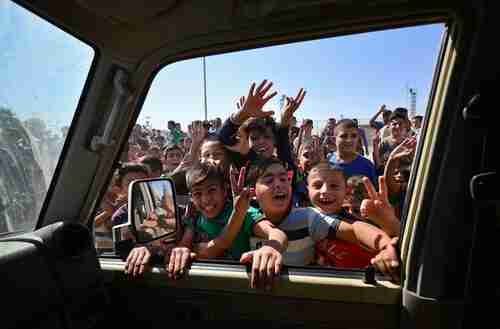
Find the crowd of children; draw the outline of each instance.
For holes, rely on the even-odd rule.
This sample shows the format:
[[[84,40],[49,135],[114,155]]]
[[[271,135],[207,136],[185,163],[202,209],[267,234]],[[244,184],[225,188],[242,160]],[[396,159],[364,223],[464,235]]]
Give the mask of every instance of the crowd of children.
[[[119,168],[103,201],[94,225],[105,229],[126,221],[126,185],[135,178],[168,176],[174,181],[177,194],[185,197],[182,209],[182,237],[176,244],[161,251],[167,272],[172,279],[182,276],[193,259],[222,258],[252,264],[251,286],[269,288],[283,265],[306,265],[363,268],[371,264],[397,282],[399,273],[397,242],[400,232],[401,212],[420,128],[421,118],[413,125],[405,108],[397,108],[391,111],[382,106],[369,123],[376,132],[370,156],[366,134],[355,119],[330,119],[321,136],[312,134],[312,120],[305,120],[298,128],[294,115],[305,98],[306,92],[301,88],[295,97],[286,97],[280,119],[275,119],[273,111],[263,111],[264,106],[277,92],[269,92],[273,84],[265,79],[258,85],[252,83],[247,94],[238,100],[235,111],[223,123],[220,119],[210,122],[194,121],[185,133],[171,120],[167,137],[157,131],[135,127]],[[126,272],[136,276],[145,271],[154,251],[146,246],[138,246],[131,251],[126,261]],[[382,113],[384,122],[375,121]]]

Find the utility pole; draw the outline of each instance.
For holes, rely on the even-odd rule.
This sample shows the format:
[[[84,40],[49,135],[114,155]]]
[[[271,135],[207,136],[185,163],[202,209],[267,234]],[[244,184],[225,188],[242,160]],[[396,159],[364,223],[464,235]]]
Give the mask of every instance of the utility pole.
[[[204,93],[204,119],[207,120],[207,102],[206,85],[206,65],[205,56],[203,56],[203,75]]]

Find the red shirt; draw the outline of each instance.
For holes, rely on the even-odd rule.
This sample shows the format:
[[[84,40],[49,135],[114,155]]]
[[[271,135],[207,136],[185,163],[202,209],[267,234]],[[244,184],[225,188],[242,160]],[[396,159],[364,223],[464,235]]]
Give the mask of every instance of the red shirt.
[[[315,249],[319,265],[332,266],[339,268],[363,268],[369,265],[371,260],[376,254],[370,252],[364,249],[360,246],[356,244],[338,239],[328,240],[330,239],[324,239],[315,243]]]

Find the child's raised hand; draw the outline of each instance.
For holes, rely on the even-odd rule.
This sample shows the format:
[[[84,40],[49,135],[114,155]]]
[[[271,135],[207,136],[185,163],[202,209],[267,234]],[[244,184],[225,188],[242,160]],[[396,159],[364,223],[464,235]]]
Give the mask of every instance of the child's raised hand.
[[[238,110],[242,110],[243,106],[245,103],[245,96],[241,96],[239,100],[238,100],[236,105]]]
[[[246,166],[242,167],[239,172],[231,165],[230,172],[230,179],[233,198],[233,207],[234,211],[246,212],[249,206],[250,198],[253,191],[249,188],[244,186],[246,173]]]
[[[275,113],[272,111],[263,111],[262,109],[265,104],[273,97],[278,93],[274,92],[268,95],[267,94],[273,83],[266,80],[264,80],[255,88],[256,84],[252,83],[248,93],[247,97],[241,97],[237,104],[238,111],[238,120],[240,124],[247,119],[253,117],[259,118],[260,117],[265,117],[273,115]]]
[[[203,127],[203,125],[201,121],[193,121],[191,131],[192,144],[195,145],[200,145],[203,140],[206,136],[206,131]]]
[[[394,148],[390,155],[390,158],[395,159],[396,159],[407,156],[411,156],[414,152],[416,147],[417,141],[415,137],[409,137],[404,140],[404,141]]]
[[[323,146],[319,138],[314,138],[312,142],[313,144],[314,154],[317,154],[319,162],[324,161],[325,159],[325,153],[323,149]]]
[[[360,212],[363,217],[368,218],[372,220],[384,228],[387,225],[383,225],[388,221],[393,221],[396,217],[394,208],[390,204],[388,200],[388,196],[387,189],[385,182],[385,178],[383,176],[379,176],[379,192],[377,192],[368,177],[363,177],[363,183],[367,191],[369,198],[362,201],[360,208]]]
[[[301,104],[305,96],[305,91],[301,88],[295,98],[287,97],[285,98],[285,102],[281,118],[281,122],[280,122],[282,127],[289,127],[291,119],[292,119],[293,115],[299,107]]]

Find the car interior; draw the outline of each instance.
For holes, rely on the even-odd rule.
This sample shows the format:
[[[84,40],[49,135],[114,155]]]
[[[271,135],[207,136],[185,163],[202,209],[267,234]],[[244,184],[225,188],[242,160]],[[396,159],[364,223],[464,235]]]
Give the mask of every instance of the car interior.
[[[495,129],[499,118],[495,102],[499,72],[499,50],[494,45],[499,29],[497,1],[419,0],[320,0],[316,1],[284,0],[250,1],[246,0],[199,1],[171,0],[141,2],[124,1],[69,0],[65,1],[3,0],[10,5],[34,15],[89,47],[90,60],[79,91],[75,95],[74,114],[51,180],[46,185],[44,198],[37,213],[28,205],[34,226],[25,230],[0,232],[0,282],[2,294],[2,328],[108,328],[113,325],[152,328],[191,321],[237,321],[274,328],[304,327],[355,328],[470,328],[481,322],[495,328],[495,304],[485,301],[500,294],[494,284],[495,270],[493,252],[500,222]],[[157,73],[167,65],[193,58],[330,37],[337,37],[441,22],[445,28],[436,64],[423,127],[425,135],[417,150],[418,164],[412,171],[409,184],[411,192],[404,205],[403,230],[400,240],[401,285],[369,270],[323,269],[296,266],[284,268],[272,291],[260,291],[249,287],[249,267],[238,263],[210,260],[194,261],[185,279],[169,280],[162,265],[155,265],[141,278],[131,278],[124,274],[124,256],[96,251],[93,231],[94,217]],[[12,120],[0,114],[0,167],[0,193],[10,193],[3,187],[15,173],[16,159],[11,157],[4,134]],[[32,177],[42,177],[35,169],[26,169]],[[4,196],[0,195],[0,220],[4,206]],[[177,231],[170,231],[169,239],[178,239]],[[32,156],[21,158],[22,162],[34,161]],[[149,208],[154,206],[153,198],[148,196]],[[28,98],[30,91],[18,85]]]

